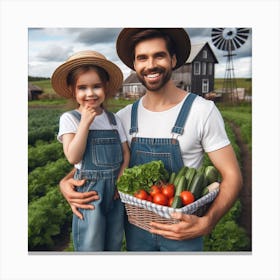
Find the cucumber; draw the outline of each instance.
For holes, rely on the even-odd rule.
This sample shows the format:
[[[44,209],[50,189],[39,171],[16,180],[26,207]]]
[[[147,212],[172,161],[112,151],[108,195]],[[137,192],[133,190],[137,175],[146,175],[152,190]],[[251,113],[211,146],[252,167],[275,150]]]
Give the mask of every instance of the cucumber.
[[[186,173],[185,175],[185,179],[186,177],[188,184],[187,182],[187,186],[185,190],[189,190],[190,187],[192,183],[192,181],[197,172],[195,168],[189,168]]]
[[[178,195],[176,196],[180,196],[181,192],[184,191],[187,185],[187,180],[183,174],[179,179],[179,182],[177,186],[176,187],[175,192],[175,196]]]
[[[203,189],[202,193],[202,197],[203,196],[207,194],[212,191],[214,191],[214,190],[219,188],[220,183],[216,182],[214,182],[212,183]]]
[[[204,175],[202,174],[197,173],[194,177],[191,183],[191,187],[190,185],[189,190],[194,196],[196,201],[201,195],[204,187],[203,182],[204,184]]]
[[[183,166],[179,171],[176,176],[174,180],[174,185],[177,186],[181,177],[187,172],[188,168],[187,166]]]
[[[203,165],[201,166],[197,169],[197,173],[203,173],[204,175],[205,171],[205,168],[207,168]]]
[[[182,206],[182,200],[180,196],[176,196],[175,194],[174,199],[171,206],[173,208],[181,208]]]
[[[213,166],[207,166],[204,173],[207,179],[209,185],[210,184],[214,182],[217,182],[219,178],[219,173],[217,169]]]
[[[172,172],[169,179],[169,183],[172,184],[174,183],[176,177],[176,173],[174,172]]]

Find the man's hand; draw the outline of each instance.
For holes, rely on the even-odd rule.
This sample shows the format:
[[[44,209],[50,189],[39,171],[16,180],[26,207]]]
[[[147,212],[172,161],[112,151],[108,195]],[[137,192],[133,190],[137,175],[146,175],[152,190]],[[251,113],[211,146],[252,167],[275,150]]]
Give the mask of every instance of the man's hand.
[[[164,224],[155,222],[151,222],[150,225],[152,227],[150,230],[151,233],[161,235],[166,238],[176,240],[182,240],[196,238],[206,234],[211,231],[207,223],[207,218],[202,217],[198,217],[195,215],[190,215],[184,214],[177,212],[171,214],[173,218],[180,220],[178,224]]]
[[[86,209],[90,210],[94,210],[94,206],[88,203],[99,199],[99,197],[96,191],[92,191],[83,193],[77,192],[74,187],[81,187],[85,182],[85,180],[76,180],[71,177],[66,177],[60,181],[60,190],[62,194],[68,202],[70,204],[72,211],[78,218],[83,219],[82,213],[77,209],[80,208]]]

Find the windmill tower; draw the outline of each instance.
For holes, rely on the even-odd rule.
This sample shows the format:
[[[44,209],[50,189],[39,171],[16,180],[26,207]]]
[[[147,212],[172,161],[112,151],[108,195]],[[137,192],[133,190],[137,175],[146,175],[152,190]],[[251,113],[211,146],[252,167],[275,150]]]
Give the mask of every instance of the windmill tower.
[[[234,71],[233,58],[236,54],[233,53],[233,51],[241,47],[246,41],[249,35],[250,30],[247,28],[213,28],[211,35],[213,44],[219,49],[226,52],[225,56],[226,58],[226,68],[224,76],[223,85],[223,97],[229,102],[234,103],[238,100],[237,95],[237,85],[235,76]]]

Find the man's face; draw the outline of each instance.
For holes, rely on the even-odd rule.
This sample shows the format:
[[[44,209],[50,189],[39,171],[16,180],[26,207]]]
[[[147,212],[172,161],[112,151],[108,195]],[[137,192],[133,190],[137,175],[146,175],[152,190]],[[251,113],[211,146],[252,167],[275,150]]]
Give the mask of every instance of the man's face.
[[[171,57],[166,47],[165,39],[159,38],[152,38],[154,39],[149,39],[139,42],[135,47],[135,54],[134,67],[137,75],[141,83],[150,91],[158,91],[163,88],[166,83],[170,80],[172,74],[172,70],[176,63],[176,56]]]

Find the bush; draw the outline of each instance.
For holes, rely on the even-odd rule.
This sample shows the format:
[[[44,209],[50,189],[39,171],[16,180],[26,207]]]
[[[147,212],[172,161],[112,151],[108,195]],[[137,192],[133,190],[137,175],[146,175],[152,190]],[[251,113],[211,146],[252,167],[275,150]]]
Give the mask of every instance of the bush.
[[[43,166],[50,162],[58,160],[59,158],[63,158],[64,156],[62,144],[60,143],[56,140],[54,142],[50,143],[38,140],[36,141],[36,145],[35,147],[31,146],[29,146],[28,151],[28,172],[29,172],[38,167]]]
[[[210,234],[204,237],[204,251],[250,251],[250,240],[246,232],[243,228],[239,226],[237,222],[240,216],[241,212],[241,204],[239,199],[236,202],[226,215],[222,218]]]
[[[65,158],[61,158],[54,162],[49,163],[42,167],[38,167],[29,173],[28,180],[28,201],[30,202],[44,195],[48,192],[50,188],[57,185],[62,178],[70,171],[72,167]]]
[[[65,224],[69,229],[70,227],[72,213],[69,206],[66,201],[62,196],[57,186],[50,190],[46,195],[29,204],[28,209],[28,246],[29,250],[47,250],[52,249],[55,244],[55,240],[62,232],[61,228],[65,228]]]

